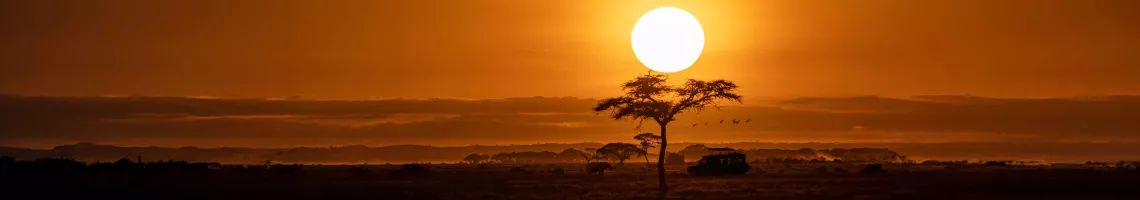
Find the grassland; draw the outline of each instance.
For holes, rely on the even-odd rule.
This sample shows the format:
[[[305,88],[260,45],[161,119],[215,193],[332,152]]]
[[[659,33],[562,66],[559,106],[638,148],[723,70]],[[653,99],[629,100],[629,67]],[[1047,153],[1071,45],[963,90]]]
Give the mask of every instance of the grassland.
[[[645,169],[644,162],[620,165],[603,176],[585,173],[580,164],[514,165],[486,165],[482,167],[467,164],[429,165],[431,173],[425,176],[398,176],[399,165],[306,165],[303,171],[291,172],[214,170],[195,172],[67,173],[5,173],[0,180],[4,195],[18,199],[108,198],[121,199],[656,199],[656,175]],[[672,199],[1140,199],[1140,170],[1102,167],[1075,168],[990,166],[970,165],[953,167],[929,165],[886,165],[887,174],[858,174],[860,164],[838,163],[788,164],[754,164],[752,172],[739,176],[709,177],[690,176],[683,172],[684,166],[672,166],[667,170]],[[556,168],[565,168],[565,174],[549,173]]]

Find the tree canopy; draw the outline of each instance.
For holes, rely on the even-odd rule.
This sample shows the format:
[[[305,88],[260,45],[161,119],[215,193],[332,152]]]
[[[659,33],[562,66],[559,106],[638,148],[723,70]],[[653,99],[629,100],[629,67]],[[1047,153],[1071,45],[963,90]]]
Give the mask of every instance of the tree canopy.
[[[596,150],[597,154],[607,155],[606,156],[611,159],[616,160],[620,163],[624,163],[624,161],[630,159],[635,155],[642,154],[640,148],[633,144],[625,143],[609,143],[600,148]]]
[[[676,120],[675,115],[692,110],[700,111],[710,106],[717,106],[717,101],[723,100],[741,102],[741,96],[735,93],[736,84],[725,80],[704,81],[692,79],[688,79],[683,86],[677,87],[667,85],[667,75],[643,75],[622,85],[625,95],[619,97],[603,99],[593,110],[597,112],[612,111],[609,116],[615,119],[629,119],[638,120],[649,119],[663,125]]]

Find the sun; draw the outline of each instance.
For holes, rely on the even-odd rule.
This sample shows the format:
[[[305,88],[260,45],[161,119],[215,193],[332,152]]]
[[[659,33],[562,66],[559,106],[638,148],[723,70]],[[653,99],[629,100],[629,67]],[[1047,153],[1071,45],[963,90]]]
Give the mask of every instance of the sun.
[[[650,11],[642,16],[633,27],[631,38],[632,47],[635,55],[645,66],[655,71],[668,73],[681,71],[689,67],[697,61],[704,47],[704,32],[698,20],[691,14],[681,9],[673,7],[661,7]]]

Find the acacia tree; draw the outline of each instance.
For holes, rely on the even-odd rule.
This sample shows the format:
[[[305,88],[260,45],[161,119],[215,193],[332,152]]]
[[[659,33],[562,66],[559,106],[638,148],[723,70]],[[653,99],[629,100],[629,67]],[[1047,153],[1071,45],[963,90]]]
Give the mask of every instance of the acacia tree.
[[[642,133],[634,136],[633,138],[640,141],[638,146],[641,150],[638,156],[645,158],[646,162],[647,168],[651,168],[648,156],[648,150],[657,146],[661,139],[661,137],[656,135],[653,133]]]
[[[604,155],[614,160],[617,160],[619,163],[624,164],[624,160],[627,160],[631,158],[635,155],[641,154],[640,150],[637,146],[633,144],[623,143],[609,143],[600,148],[596,150],[597,154]]]
[[[601,155],[594,152],[597,152],[597,148],[587,148],[583,150],[585,151],[578,151],[579,155],[585,159],[587,164],[591,163],[591,161],[602,159],[604,157]]]
[[[474,154],[470,154],[464,158],[463,161],[469,162],[471,164],[479,164],[487,161],[490,157],[491,156],[486,155]]]
[[[499,163],[506,163],[513,162],[514,160],[514,155],[511,153],[507,153],[503,152],[505,153],[499,153],[494,155],[490,157],[490,160],[495,161]]]
[[[676,87],[667,85],[667,76],[650,74],[638,77],[621,85],[625,94],[619,97],[602,99],[593,110],[599,112],[610,111],[609,116],[617,120],[628,119],[641,121],[652,120],[659,125],[661,138],[660,145],[659,161],[657,164],[660,194],[664,197],[668,193],[665,172],[665,165],[667,141],[667,125],[671,122],[676,121],[675,115],[688,111],[700,111],[711,106],[716,108],[718,101],[726,100],[741,103],[741,96],[735,93],[737,85],[729,81],[723,80],[705,81],[689,79],[682,86]]]
[[[560,161],[569,162],[573,162],[577,160],[577,157],[581,156],[582,152],[582,151],[576,149],[570,148],[568,148],[558,153],[557,157]]]

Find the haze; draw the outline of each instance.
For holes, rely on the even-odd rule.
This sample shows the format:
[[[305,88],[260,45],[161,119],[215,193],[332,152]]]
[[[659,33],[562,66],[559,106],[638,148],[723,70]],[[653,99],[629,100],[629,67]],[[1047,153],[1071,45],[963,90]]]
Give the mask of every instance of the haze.
[[[1118,0],[1065,1],[1012,0],[728,1],[262,1],[229,1],[62,0],[58,1],[0,1],[0,83],[1,145],[43,147],[79,142],[122,145],[196,146],[258,146],[426,144],[443,145],[626,141],[637,131],[635,122],[609,120],[588,110],[598,99],[620,94],[619,83],[647,72],[630,50],[630,30],[640,15],[663,4],[686,9],[700,20],[706,35],[705,51],[693,67],[671,75],[672,79],[729,79],[740,85],[745,104],[686,117],[671,128],[676,141],[691,142],[1132,142],[1140,103],[1134,95],[1140,93],[1140,14],[1138,1]],[[695,128],[691,124],[751,118],[754,124]]]

